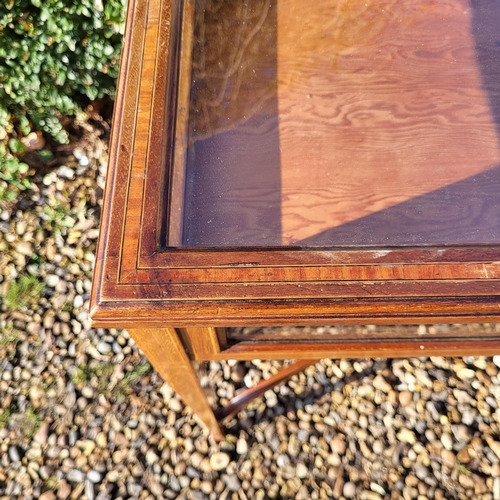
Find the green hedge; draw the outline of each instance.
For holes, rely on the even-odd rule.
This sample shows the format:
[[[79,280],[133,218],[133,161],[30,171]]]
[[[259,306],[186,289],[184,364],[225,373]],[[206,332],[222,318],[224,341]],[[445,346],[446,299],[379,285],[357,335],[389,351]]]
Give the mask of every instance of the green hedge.
[[[21,117],[27,117],[35,129],[43,131],[60,142],[67,142],[67,136],[59,119],[64,115],[72,115],[79,111],[79,103],[84,99],[94,100],[105,95],[113,95],[117,75],[124,20],[124,0],[2,0],[0,4],[0,117],[4,118],[1,124],[9,135],[16,132]]]

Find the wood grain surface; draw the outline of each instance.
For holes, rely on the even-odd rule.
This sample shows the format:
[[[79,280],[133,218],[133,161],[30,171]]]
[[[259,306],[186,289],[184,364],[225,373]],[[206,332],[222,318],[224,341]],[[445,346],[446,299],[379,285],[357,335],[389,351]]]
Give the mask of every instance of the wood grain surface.
[[[257,359],[287,359],[308,360],[315,356],[334,359],[349,358],[392,358],[444,356],[490,356],[494,353],[500,352],[500,339],[475,339],[471,341],[457,338],[444,341],[432,341],[428,342],[420,340],[392,341],[350,341],[316,343],[298,342],[242,342],[217,355],[214,359],[239,360],[249,359],[249,352]]]
[[[498,90],[491,82],[500,76],[500,49],[492,37],[484,34],[500,24],[500,9],[494,2],[459,0],[408,0],[325,0],[313,6],[303,0],[260,0],[250,10],[246,1],[236,7],[211,0],[202,0],[196,6],[203,15],[196,28],[189,140],[191,147],[186,168],[188,177],[183,244],[190,246],[254,245],[398,245],[500,242],[500,151],[498,141]]]
[[[194,369],[176,330],[169,328],[145,329],[132,329],[128,331],[152,364],[165,381],[181,396],[186,405],[190,407],[216,440],[221,440],[223,435],[216,418]]]
[[[184,2],[182,9],[182,24],[179,61],[179,73],[184,76],[178,83],[175,123],[175,140],[173,144],[173,163],[169,177],[170,183],[170,188],[168,193],[169,203],[164,205],[168,216],[168,228],[166,232],[168,236],[168,246],[179,246],[182,242],[183,222],[186,188],[186,165],[188,144],[189,110],[188,104],[191,89],[192,75],[193,29],[194,6],[193,2]]]
[[[392,230],[411,232],[411,226],[426,225],[432,230],[438,218],[443,235],[436,231],[427,238],[425,229],[415,230],[421,240],[409,239],[410,243],[466,242],[468,234],[482,224],[483,213],[475,210],[477,182],[471,181],[455,198],[442,189],[497,166],[500,158],[496,125],[483,84],[476,54],[476,42],[472,33],[473,7],[468,0],[409,0],[336,0],[319,2],[312,10],[307,1],[278,2],[278,80],[282,184],[283,242],[290,243],[306,239],[314,245],[314,235],[414,199],[414,203],[403,210],[408,216],[388,220]],[[381,227],[377,224],[366,224],[366,242],[403,244],[402,237],[395,241],[382,222]],[[498,193],[500,174],[496,172],[488,181]],[[445,201],[421,195],[438,190]],[[345,244],[350,240],[347,233],[340,241]],[[498,59],[489,61],[498,68]],[[495,222],[499,223],[497,207]]]

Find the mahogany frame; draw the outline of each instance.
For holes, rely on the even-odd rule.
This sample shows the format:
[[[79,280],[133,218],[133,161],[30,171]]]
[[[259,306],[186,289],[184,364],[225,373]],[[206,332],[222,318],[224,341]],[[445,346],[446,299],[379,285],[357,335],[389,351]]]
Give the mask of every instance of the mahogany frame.
[[[107,178],[91,300],[91,318],[95,326],[128,328],[147,356],[156,356],[155,349],[166,350],[160,332],[188,352],[190,359],[315,359],[323,357],[372,357],[491,354],[500,351],[500,338],[481,336],[475,339],[419,338],[317,342],[242,342],[232,346],[226,344],[224,332],[214,327],[262,325],[390,324],[493,322],[500,320],[500,246],[482,245],[472,246],[353,248],[164,248],[170,176],[175,140],[175,123],[179,112],[176,108],[178,76],[181,30],[181,0],[130,0],[116,102]],[[166,361],[156,357],[155,365],[168,382],[168,352]]]

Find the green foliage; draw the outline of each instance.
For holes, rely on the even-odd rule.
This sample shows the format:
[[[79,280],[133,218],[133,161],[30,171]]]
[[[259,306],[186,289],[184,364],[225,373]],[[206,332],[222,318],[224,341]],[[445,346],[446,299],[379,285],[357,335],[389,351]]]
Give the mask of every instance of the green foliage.
[[[45,264],[45,260],[39,255],[35,253],[36,254],[31,255],[29,259],[29,265],[38,268],[44,264]]]
[[[152,367],[148,362],[136,365],[132,370],[125,375],[121,382],[124,389],[126,389],[132,385],[135,382],[152,371]]]
[[[72,378],[72,382],[78,387],[88,384],[96,388],[99,393],[102,394],[106,392],[109,382],[110,377],[113,371],[113,366],[108,363],[100,363],[96,364],[81,364],[76,370]]]
[[[37,277],[29,274],[21,274],[16,281],[12,282],[8,288],[5,299],[5,305],[12,310],[21,310],[26,306],[37,302],[40,298],[44,290],[44,285],[39,281]]]
[[[25,418],[26,416],[26,424],[25,433],[26,437],[32,438],[40,426],[43,420],[42,418],[33,408],[29,407],[26,411]]]
[[[0,156],[0,178],[2,181],[0,184],[0,201],[13,202],[17,197],[20,191],[24,190],[31,187],[31,181],[25,176],[29,169],[27,164],[18,160],[17,158],[9,158],[5,159]]]
[[[13,137],[9,138],[8,131],[12,131],[11,116],[0,104],[0,202],[13,202],[18,196],[20,191],[31,188],[31,183],[28,177],[29,166],[18,158],[24,154],[24,146],[22,142]],[[25,116],[20,122],[20,127],[29,132],[29,122]]]
[[[0,363],[5,359],[14,360],[17,350],[17,345],[22,339],[22,332],[13,326],[12,322],[4,323],[6,322],[0,322]]]
[[[10,404],[6,409],[0,409],[0,429],[8,427],[12,411]]]
[[[83,97],[91,100],[108,95],[113,95],[118,68],[124,17],[124,0],[7,0],[0,3],[0,128],[1,116],[9,113],[17,117],[19,131],[26,135],[31,120],[35,129],[44,131],[60,142],[67,142],[67,135],[62,126],[60,119],[62,115],[72,115],[79,111],[78,101]]]
[[[28,177],[29,167],[27,163],[23,162],[15,155],[24,152],[24,145],[16,139],[12,138],[6,144],[6,141],[0,142],[0,202],[11,202],[15,200],[21,191],[31,188],[31,183]]]
[[[127,373],[114,389],[114,394],[117,399],[121,400],[125,399],[127,395],[131,392],[131,387],[135,382],[143,377],[152,371],[152,367],[148,362],[136,365],[132,370]]]
[[[9,324],[4,327],[0,329],[0,346],[3,347],[13,344],[17,343],[19,341],[20,333],[16,328],[14,328],[12,324]]]
[[[459,474],[463,474],[470,477],[472,475],[472,471],[466,465],[459,462],[458,461],[456,468]]]
[[[95,364],[91,362],[91,364],[81,364],[75,371],[72,377],[72,381],[78,389],[87,384],[95,388],[100,394],[104,394],[108,398],[114,398],[120,400],[125,399],[128,394],[132,391],[132,385],[138,380],[152,371],[152,367],[149,363],[137,364],[134,368],[124,375],[122,379],[118,381],[112,381],[112,376],[114,369],[112,364],[103,362]]]
[[[41,220],[43,220],[42,227],[58,235],[65,234],[67,229],[72,228],[76,222],[70,215],[70,208],[62,204],[45,205],[40,215]]]
[[[72,383],[77,386],[80,386],[86,384],[94,373],[92,369],[85,363],[77,368],[74,373],[72,377]]]
[[[9,426],[13,431],[18,433],[26,438],[31,439],[35,435],[43,420],[42,416],[38,413],[32,407],[28,407],[24,413],[11,414],[8,423]]]

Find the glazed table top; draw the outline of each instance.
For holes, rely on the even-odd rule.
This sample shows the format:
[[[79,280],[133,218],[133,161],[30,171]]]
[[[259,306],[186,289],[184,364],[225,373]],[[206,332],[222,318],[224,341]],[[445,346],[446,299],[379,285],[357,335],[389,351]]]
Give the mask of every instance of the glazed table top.
[[[500,243],[500,88],[500,8],[497,2],[406,0],[325,0],[312,6],[303,0],[257,0],[250,2],[221,2],[217,0],[197,0],[194,7],[184,6],[185,23],[181,53],[180,85],[188,88],[178,105],[189,110],[180,114],[172,199],[178,209],[172,211],[168,246],[398,246]]]
[[[491,0],[432,0],[324,0],[313,5],[303,0],[216,1],[132,0],[129,10],[115,114],[92,299],[92,318],[98,326],[207,326],[442,323],[491,322],[500,320],[500,86],[500,3]]]

